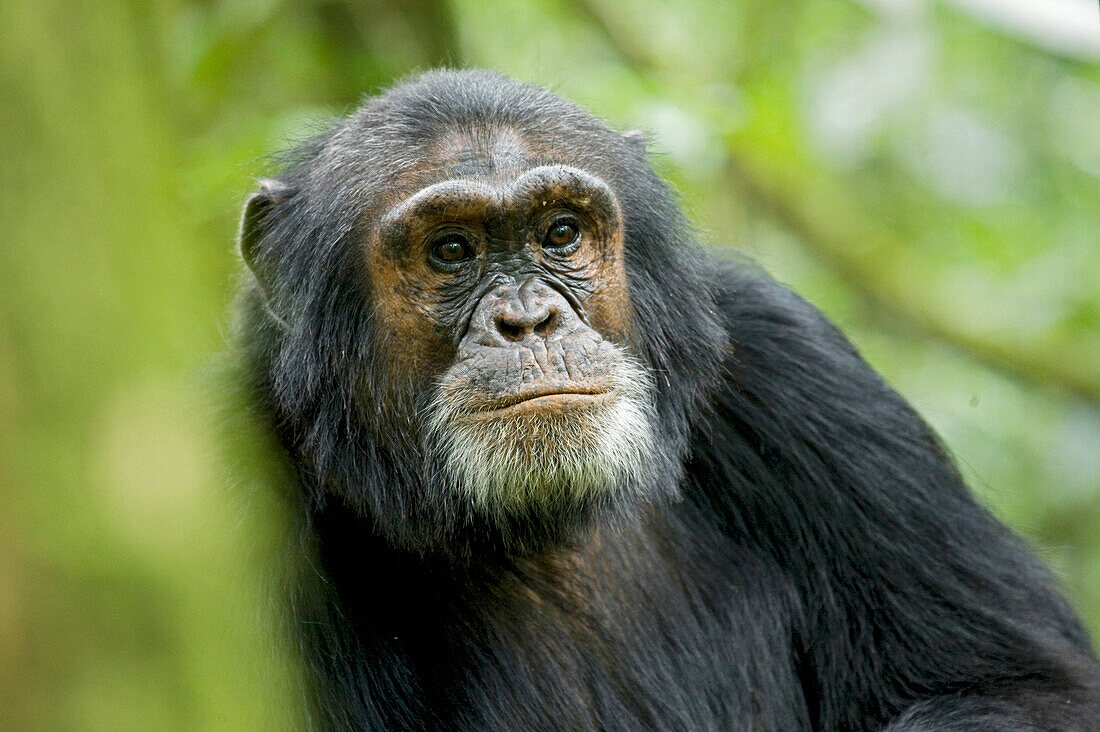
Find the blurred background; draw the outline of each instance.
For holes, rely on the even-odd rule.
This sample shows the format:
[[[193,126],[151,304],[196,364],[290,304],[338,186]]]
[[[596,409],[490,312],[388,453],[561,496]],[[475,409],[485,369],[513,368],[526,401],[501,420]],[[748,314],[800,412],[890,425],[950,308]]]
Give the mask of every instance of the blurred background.
[[[17,730],[290,729],[301,724],[286,646],[268,628],[267,585],[279,516],[248,464],[248,429],[234,421],[216,377],[239,265],[233,243],[240,206],[268,155],[401,76],[438,65],[485,66],[554,88],[622,129],[647,130],[654,166],[677,187],[693,220],[715,245],[743,249],[837,320],[870,360],[941,432],[982,501],[1031,540],[1057,571],[1094,632],[1100,632],[1100,11],[1095,0],[688,0],[621,3],[608,0],[344,2],[0,0],[0,728]]]

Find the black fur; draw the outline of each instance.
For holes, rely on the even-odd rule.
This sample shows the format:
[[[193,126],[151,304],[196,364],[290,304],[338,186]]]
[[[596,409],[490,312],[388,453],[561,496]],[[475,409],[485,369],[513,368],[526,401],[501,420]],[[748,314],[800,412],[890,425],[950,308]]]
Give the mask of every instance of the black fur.
[[[246,257],[259,279],[244,294],[243,339],[255,394],[293,465],[302,535],[292,541],[304,561],[291,599],[319,727],[339,729],[1087,730],[1100,724],[1097,664],[1087,636],[1048,574],[1012,534],[975,503],[929,429],[814,308],[748,265],[719,264],[695,244],[667,187],[648,168],[639,144],[609,131],[586,112],[542,90],[481,72],[435,72],[393,89],[290,154],[282,171],[248,206],[242,236]],[[660,436],[670,459],[656,463],[641,501],[569,511],[535,511],[502,527],[454,499],[423,465],[416,440],[431,374],[379,374],[375,349],[401,347],[373,323],[359,237],[394,177],[421,163],[421,147],[455,125],[487,130],[501,123],[536,132],[563,152],[555,159],[598,174],[615,190],[624,211],[630,294],[638,327],[628,346],[654,373]]]

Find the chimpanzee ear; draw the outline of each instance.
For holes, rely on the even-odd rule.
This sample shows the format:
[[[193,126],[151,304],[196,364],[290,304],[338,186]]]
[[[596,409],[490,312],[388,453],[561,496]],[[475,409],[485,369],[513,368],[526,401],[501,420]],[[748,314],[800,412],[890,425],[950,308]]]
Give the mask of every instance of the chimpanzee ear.
[[[268,286],[268,278],[263,275],[258,264],[256,255],[258,246],[264,234],[266,219],[273,208],[291,198],[296,192],[294,188],[283,182],[272,179],[264,179],[259,182],[260,190],[252,195],[246,203],[241,221],[239,235],[239,247],[243,260],[266,290]]]
[[[642,155],[646,153],[646,135],[642,130],[634,129],[622,133],[622,137],[628,144],[632,148]]]

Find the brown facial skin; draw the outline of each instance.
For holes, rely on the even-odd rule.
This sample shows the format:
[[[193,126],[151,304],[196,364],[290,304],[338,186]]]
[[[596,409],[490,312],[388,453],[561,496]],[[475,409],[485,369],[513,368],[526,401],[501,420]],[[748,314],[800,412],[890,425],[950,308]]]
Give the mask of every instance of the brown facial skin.
[[[438,166],[418,170],[396,189],[398,201],[369,227],[366,256],[378,327],[387,345],[382,356],[390,360],[390,373],[439,374],[443,397],[457,401],[470,418],[503,417],[596,408],[612,397],[614,371],[627,338],[631,321],[623,258],[623,223],[616,197],[603,181],[581,170],[563,165],[531,164],[520,137],[506,130],[478,143],[455,137],[437,146]]]

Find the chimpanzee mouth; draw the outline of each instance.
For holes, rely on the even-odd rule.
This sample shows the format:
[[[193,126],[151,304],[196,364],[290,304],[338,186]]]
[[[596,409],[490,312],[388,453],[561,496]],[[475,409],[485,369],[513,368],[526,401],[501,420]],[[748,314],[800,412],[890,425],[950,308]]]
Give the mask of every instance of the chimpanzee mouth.
[[[626,484],[647,467],[656,448],[654,436],[655,412],[652,402],[652,380],[646,368],[629,356],[616,354],[617,358],[605,359],[604,369],[577,374],[588,362],[573,363],[573,376],[558,370],[519,384],[514,369],[460,369],[456,378],[444,379],[426,419],[425,452],[436,457],[434,462],[474,504],[491,511],[510,511],[606,493]]]
[[[496,418],[544,413],[559,413],[569,410],[595,407],[609,403],[614,397],[613,390],[588,386],[558,390],[532,390],[503,399],[497,400],[470,414],[473,418]]]

